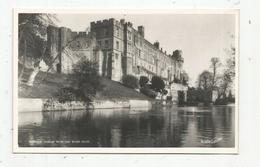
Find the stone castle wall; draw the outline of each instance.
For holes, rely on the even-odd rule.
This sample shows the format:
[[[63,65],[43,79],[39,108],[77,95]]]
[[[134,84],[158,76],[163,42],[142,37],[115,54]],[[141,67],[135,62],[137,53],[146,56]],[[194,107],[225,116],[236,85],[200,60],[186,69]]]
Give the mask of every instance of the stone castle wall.
[[[144,26],[139,26],[136,30],[131,23],[121,19],[120,21],[113,19],[91,22],[90,27],[90,33],[86,35],[86,32],[74,32],[67,28],[61,26],[60,28],[51,26],[48,27],[48,42],[47,52],[55,60],[52,71],[67,73],[71,72],[74,64],[82,58],[85,58],[100,62],[100,70],[102,75],[116,81],[121,81],[122,77],[129,74],[139,77],[143,75],[150,78],[155,75],[160,76],[169,83],[176,79],[181,79],[183,59],[176,58],[172,55],[167,53],[160,48],[159,42],[151,43],[145,39]]]
[[[47,30],[47,47],[46,51],[52,58],[54,63],[51,72],[71,73],[75,65],[78,62],[83,59],[87,59],[98,63],[99,70],[99,74],[112,80],[117,81],[121,81],[124,75],[133,75],[139,78],[141,76],[146,76],[150,79],[154,76],[160,76],[166,81],[166,85],[171,85],[168,92],[176,102],[178,98],[178,91],[184,92],[186,98],[187,87],[180,84],[173,83],[174,79],[181,80],[182,76],[181,77],[183,62],[182,53],[176,50],[173,54],[168,54],[160,47],[159,42],[152,43],[145,39],[144,26],[138,26],[137,30],[133,27],[132,23],[121,20],[119,21],[112,19],[94,22],[91,22],[90,33],[82,32],[73,32],[70,28],[49,26]],[[177,57],[175,52],[178,52]]]
[[[112,19],[106,20],[91,22],[91,32],[95,32],[97,39],[97,43],[99,44],[102,51],[111,53],[112,66],[111,73],[111,79],[120,81],[123,75],[131,74],[140,77],[141,75],[145,75],[150,78],[155,75],[160,76],[166,80],[170,82],[174,80],[174,78],[181,79],[183,59],[177,59],[170,54],[168,54],[159,47],[159,41],[153,44],[146,40],[144,34],[145,36],[144,27],[139,25],[137,31],[133,26],[133,24],[122,19],[119,21]]]
[[[106,68],[109,66],[104,65],[104,59],[103,52],[97,47],[96,42],[95,35],[90,33],[88,34],[85,32],[74,32],[67,28],[60,27],[49,26],[47,30],[47,47],[46,51],[52,58],[53,64],[53,68],[50,70],[53,72],[72,73],[75,66],[79,61],[84,60],[90,60],[98,63],[99,71],[100,75],[105,75]]]

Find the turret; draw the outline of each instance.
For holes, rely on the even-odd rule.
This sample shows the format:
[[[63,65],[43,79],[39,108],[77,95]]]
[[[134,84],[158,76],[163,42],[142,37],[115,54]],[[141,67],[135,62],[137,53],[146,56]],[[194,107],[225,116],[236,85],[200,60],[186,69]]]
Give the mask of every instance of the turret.
[[[157,41],[153,43],[155,44],[153,45],[157,48],[155,49],[159,49],[160,45],[159,47],[159,42]]]
[[[144,36],[144,27],[142,26],[138,26],[138,32],[143,38]]]

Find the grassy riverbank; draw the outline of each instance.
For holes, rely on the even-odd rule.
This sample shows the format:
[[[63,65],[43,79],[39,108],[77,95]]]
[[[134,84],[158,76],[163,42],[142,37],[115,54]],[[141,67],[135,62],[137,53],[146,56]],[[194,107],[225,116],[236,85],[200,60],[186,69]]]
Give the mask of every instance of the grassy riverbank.
[[[71,85],[74,81],[72,77],[70,75],[53,73],[48,73],[48,75],[44,72],[40,71],[37,75],[33,87],[28,86],[24,83],[27,81],[32,70],[30,69],[25,69],[22,80],[23,81],[19,86],[19,98],[50,98],[54,96],[60,89],[66,87],[70,87]],[[134,90],[126,87],[119,83],[106,78],[102,78],[101,82],[103,86],[103,87],[102,91],[98,92],[96,96],[97,101],[98,100],[127,100],[131,99],[146,100],[151,100],[150,98],[142,94],[141,94]]]

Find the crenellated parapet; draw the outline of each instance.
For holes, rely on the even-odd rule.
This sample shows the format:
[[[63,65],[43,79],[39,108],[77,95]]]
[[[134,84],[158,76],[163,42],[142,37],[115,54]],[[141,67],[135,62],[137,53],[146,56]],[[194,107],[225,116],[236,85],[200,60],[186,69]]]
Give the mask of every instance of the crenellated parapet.
[[[90,32],[80,31],[72,31],[70,28],[62,27],[48,26],[47,31],[47,41],[51,42],[55,46],[57,50],[62,50],[63,47],[65,47],[71,42],[77,38],[86,38],[93,39],[95,38],[95,34]]]
[[[110,18],[110,19],[106,19],[97,21],[91,22],[91,27],[92,27],[107,26],[113,24],[114,24],[115,20],[116,19]]]
[[[101,20],[97,21],[94,21],[90,23],[91,28],[98,28],[110,26],[112,25],[117,26],[123,28],[125,24],[124,20],[122,18],[120,21],[113,19],[115,18],[110,18],[108,19]],[[132,25],[132,23],[128,22],[127,23],[127,24]]]

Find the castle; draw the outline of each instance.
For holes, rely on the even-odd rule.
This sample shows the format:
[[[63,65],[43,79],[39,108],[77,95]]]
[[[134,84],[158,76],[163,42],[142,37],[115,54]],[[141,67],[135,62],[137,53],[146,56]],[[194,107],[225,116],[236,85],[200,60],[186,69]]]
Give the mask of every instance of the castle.
[[[173,83],[173,81],[182,81],[182,68],[184,60],[181,51],[177,50],[172,54],[168,54],[160,48],[159,42],[152,43],[145,39],[145,31],[143,26],[139,26],[136,30],[131,22],[126,22],[123,18],[119,21],[112,18],[109,19],[90,23],[90,33],[82,32],[74,32],[69,29],[70,28],[49,26],[47,30],[47,54],[50,54],[55,60],[53,71],[65,73],[72,73],[73,65],[83,58],[98,62],[99,74],[112,80],[117,81],[121,81],[122,77],[129,74],[133,75],[139,78],[141,76],[147,76],[150,80],[153,75],[160,76],[166,83]],[[186,87],[177,86],[177,90],[181,89],[185,91]]]

